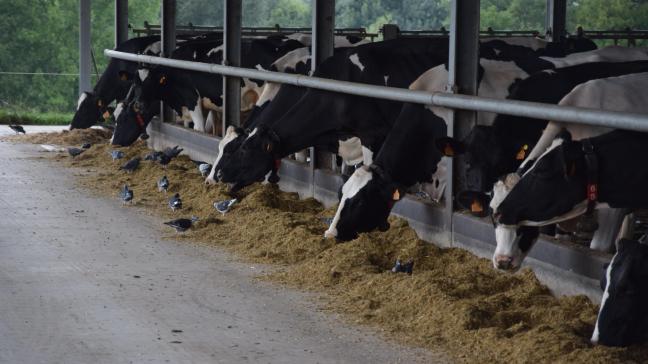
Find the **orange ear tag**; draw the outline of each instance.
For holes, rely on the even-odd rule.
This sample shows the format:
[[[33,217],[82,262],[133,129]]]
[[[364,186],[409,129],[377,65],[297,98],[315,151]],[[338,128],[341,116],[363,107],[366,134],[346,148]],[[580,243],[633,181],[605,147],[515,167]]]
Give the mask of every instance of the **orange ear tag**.
[[[400,198],[400,194],[398,189],[395,189],[395,190],[392,197],[394,201],[398,201]]]
[[[472,213],[479,213],[483,212],[483,207],[481,203],[477,200],[473,200],[473,201],[470,208]]]
[[[521,147],[516,156],[516,160],[524,160],[526,156],[526,153],[528,149],[528,145],[526,144]]]
[[[166,82],[166,76],[162,76],[160,79],[159,83],[162,85],[164,85]]]
[[[450,157],[454,156],[454,151],[450,144],[448,143],[447,143],[444,148],[444,155]]]
[[[103,114],[103,118],[106,119],[110,118],[110,113],[107,111],[106,110]]]

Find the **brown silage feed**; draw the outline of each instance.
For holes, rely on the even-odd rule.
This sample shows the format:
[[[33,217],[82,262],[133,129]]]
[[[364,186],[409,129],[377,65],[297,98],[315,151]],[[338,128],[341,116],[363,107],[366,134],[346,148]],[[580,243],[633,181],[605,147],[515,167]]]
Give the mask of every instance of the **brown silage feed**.
[[[33,133],[13,135],[4,137],[5,140],[13,142],[18,142],[38,144],[53,144],[63,146],[79,146],[85,143],[95,144],[96,143],[105,143],[107,139],[112,136],[112,132],[106,129],[94,128],[84,129],[62,130],[61,132],[49,133]]]
[[[623,349],[593,346],[588,342],[596,319],[597,307],[582,296],[555,298],[528,269],[513,275],[495,271],[489,262],[460,249],[441,249],[420,240],[404,220],[392,218],[390,231],[364,234],[354,241],[342,244],[323,238],[325,227],[320,218],[333,214],[313,199],[300,200],[296,194],[283,192],[270,185],[255,185],[242,190],[238,203],[224,216],[211,207],[214,201],[228,199],[224,186],[205,186],[196,166],[185,156],[178,157],[164,170],[156,163],[143,160],[137,172],[127,174],[117,168],[134,155],[144,156],[149,150],[140,142],[129,148],[120,148],[127,154],[123,160],[112,162],[109,153],[113,148],[107,144],[97,144],[75,159],[61,155],[54,158],[76,169],[80,186],[102,195],[116,198],[118,189],[126,182],[135,192],[134,207],[163,218],[199,216],[201,220],[187,233],[178,236],[169,229],[170,237],[223,247],[249,261],[278,264],[279,268],[263,278],[300,288],[324,293],[328,309],[342,313],[351,321],[376,327],[402,342],[447,352],[458,362],[498,363],[575,363],[648,362],[648,345]],[[414,259],[414,275],[390,273],[396,259]],[[166,204],[171,194],[179,191],[185,208],[173,214]],[[172,183],[168,194],[157,192],[156,180],[166,174]]]

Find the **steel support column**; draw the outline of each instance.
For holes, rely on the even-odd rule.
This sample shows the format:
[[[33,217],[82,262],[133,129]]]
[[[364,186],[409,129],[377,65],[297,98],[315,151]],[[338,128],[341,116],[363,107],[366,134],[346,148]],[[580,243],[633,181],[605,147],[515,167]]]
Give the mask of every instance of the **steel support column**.
[[[115,47],[128,39],[128,0],[115,0]]]
[[[224,0],[224,51],[223,64],[231,66],[240,67],[241,63],[241,38],[242,16],[242,0]],[[241,85],[240,87],[241,79],[236,77],[223,76],[224,95],[223,106],[223,134],[227,125],[241,126],[241,122],[240,118],[241,102]]]
[[[84,92],[92,90],[91,83],[91,0],[80,0],[79,3],[79,95]]]
[[[161,12],[162,19],[161,24],[161,56],[168,58],[171,56],[175,48],[176,42],[176,0],[163,0]],[[162,120],[165,122],[175,122],[175,112],[169,107],[162,105]]]
[[[453,0],[451,6],[449,57],[448,92],[469,95],[477,95],[477,87],[479,52],[480,0]],[[464,164],[462,160],[456,159],[447,159],[447,185],[445,197],[446,212],[445,217],[446,231],[452,231],[452,219],[454,188],[464,186],[465,176],[462,170],[454,167]],[[476,123],[476,111],[454,110],[448,124],[448,135],[463,138]],[[452,237],[449,237],[449,242],[452,242]]]
[[[334,51],[335,10],[335,0],[313,0],[312,5],[312,55],[311,70],[314,71],[319,64],[329,57],[333,55]],[[336,156],[329,153],[317,151],[313,148],[310,148],[310,163],[313,174],[316,167],[321,167],[329,168],[325,165],[329,164],[331,170],[337,170],[336,160]]]
[[[551,41],[559,41],[566,33],[566,14],[567,0],[547,0],[546,27],[546,40]]]

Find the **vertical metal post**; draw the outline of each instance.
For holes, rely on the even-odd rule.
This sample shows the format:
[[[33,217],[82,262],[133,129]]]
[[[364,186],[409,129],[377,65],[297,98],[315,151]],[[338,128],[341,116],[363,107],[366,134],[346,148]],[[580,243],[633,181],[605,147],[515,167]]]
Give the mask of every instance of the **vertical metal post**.
[[[161,57],[170,57],[175,49],[176,37],[176,0],[162,0],[161,18]],[[175,122],[175,112],[169,107],[162,105],[162,120],[165,122]]]
[[[79,5],[79,95],[84,92],[92,90],[91,83],[91,0],[80,0]]]
[[[223,64],[231,66],[240,67],[241,63],[241,43],[242,9],[242,0],[224,0],[224,49]],[[237,126],[241,126],[240,116],[241,104],[241,93],[240,78],[236,77],[223,76],[223,88],[224,92],[223,107],[223,134],[228,124]]]
[[[547,0],[546,25],[546,40],[557,42],[566,34],[566,12],[567,4],[566,0]]]
[[[384,40],[388,40],[395,39],[399,37],[400,30],[397,24],[384,24],[382,29],[383,39]]]
[[[335,0],[313,0],[312,5],[312,55],[311,70],[314,71],[319,64],[329,57],[333,55],[334,51],[335,8]],[[330,170],[337,170],[336,156],[329,153],[322,153],[315,150],[315,148],[310,148],[310,165],[314,184],[314,171],[316,167],[324,167],[327,160],[330,161]]]
[[[122,43],[128,39],[128,0],[115,0],[115,47]]]
[[[453,0],[451,6],[451,14],[449,48],[449,57],[448,92],[470,95],[477,95],[478,64],[479,56],[480,0]],[[454,229],[452,222],[454,187],[460,186],[463,179],[461,168],[454,168],[464,161],[461,158],[457,159],[447,160],[447,184],[445,196],[445,229],[451,232],[448,243],[453,244],[453,233]],[[448,135],[460,138],[464,137],[476,123],[476,112],[470,111],[454,110],[448,122]]]

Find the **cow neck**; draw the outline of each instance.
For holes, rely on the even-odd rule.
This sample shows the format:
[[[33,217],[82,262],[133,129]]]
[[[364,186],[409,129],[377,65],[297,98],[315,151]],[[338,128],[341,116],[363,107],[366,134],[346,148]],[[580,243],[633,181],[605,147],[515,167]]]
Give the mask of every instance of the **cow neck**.
[[[586,168],[587,185],[587,206],[586,215],[591,215],[595,209],[598,198],[598,194],[599,190],[598,186],[599,168],[598,158],[594,149],[591,139],[588,138],[581,141],[583,150]]]

